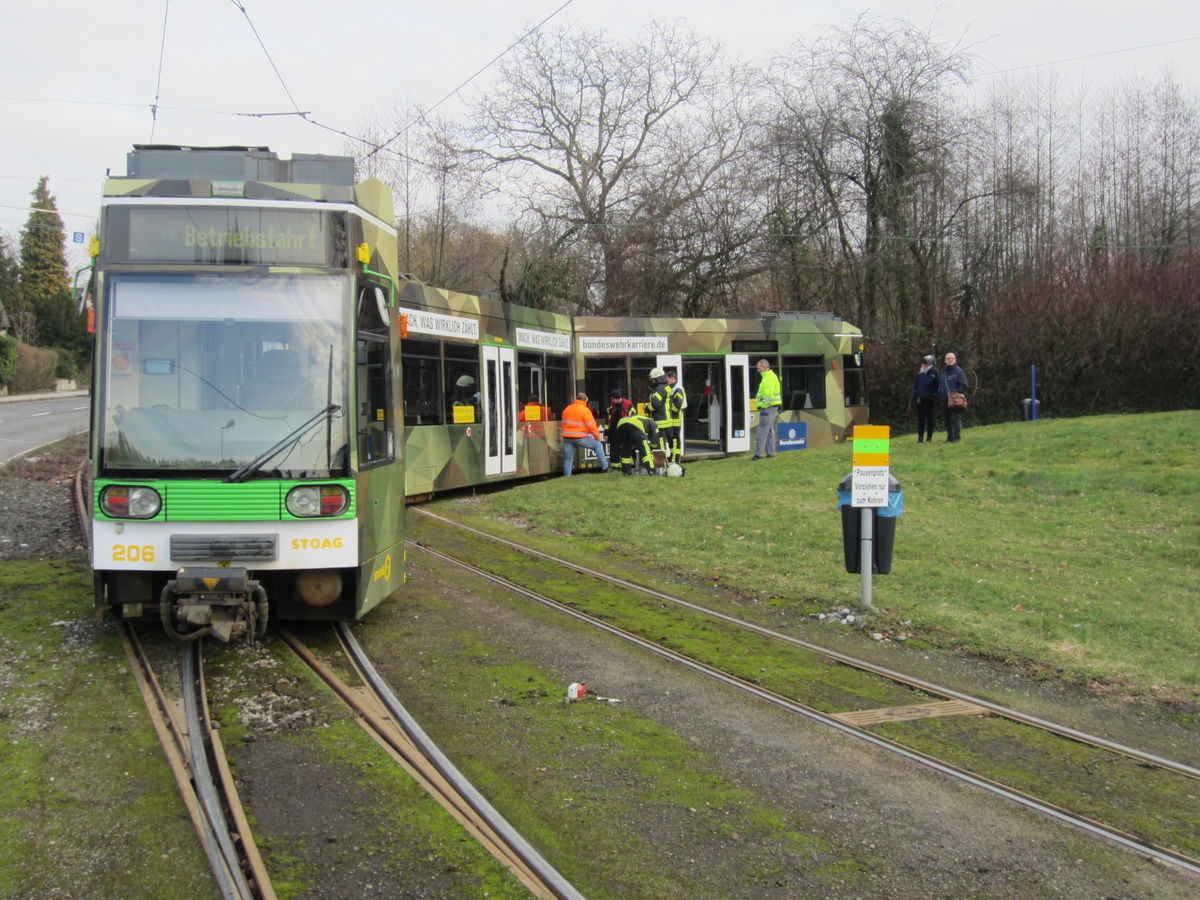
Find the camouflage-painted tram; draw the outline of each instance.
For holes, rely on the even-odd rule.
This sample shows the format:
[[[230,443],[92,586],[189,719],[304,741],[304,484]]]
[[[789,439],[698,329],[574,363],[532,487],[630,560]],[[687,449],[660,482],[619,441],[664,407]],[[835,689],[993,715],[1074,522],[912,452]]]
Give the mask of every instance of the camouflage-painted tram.
[[[651,368],[676,369],[688,394],[683,431],[685,457],[737,454],[751,449],[758,358],[767,358],[783,382],[780,450],[842,441],[868,416],[860,331],[834,316],[790,312],[708,319],[571,317],[429,286],[399,274],[391,193],[376,179],[355,183],[352,158],[302,155],[283,160],[265,148],[134,147],[124,176],[106,180],[91,282],[95,335],[91,425],[92,559],[96,609],[124,618],[155,617],[178,640],[254,638],[271,620],[356,620],[404,584],[404,506],[441,492],[560,473],[564,457],[559,420],[563,409],[585,390],[599,421],[614,387],[636,402],[647,399]]]
[[[562,471],[563,456],[559,415],[574,398],[571,320],[566,316],[508,304],[489,298],[434,288],[413,280],[400,284],[399,309],[408,334],[402,342],[406,460],[406,491],[411,501],[425,498],[437,492]]]
[[[106,180],[92,275],[95,352],[91,422],[92,562],[96,606],[124,618],[156,617],[174,638],[244,638],[263,633],[269,619],[347,619],[359,617],[403,584],[403,444],[393,437],[402,418],[395,266],[397,255],[391,192],[374,178],[356,185],[349,158],[298,155],[287,161],[262,148],[201,149],[139,145],[128,156],[127,175]]]
[[[752,399],[758,387],[757,360],[766,358],[781,378],[784,402],[778,423],[781,451],[843,442],[856,424],[866,424],[868,412],[861,332],[838,317],[808,313],[772,313],[708,319],[657,317],[606,318],[562,316],[411,282],[400,286],[400,312],[407,324],[407,338],[402,342],[407,493],[411,502],[442,491],[562,472],[563,456],[559,416],[580,390],[587,394],[596,419],[601,422],[613,388],[641,406],[649,398],[651,368],[675,369],[688,397],[683,429],[684,459],[750,452],[758,415]],[[584,469],[594,464],[594,457],[580,453],[576,463]]]
[[[651,390],[647,372],[656,367],[676,371],[687,397],[682,433],[683,458],[743,453],[752,450],[752,432],[758,417],[753,400],[758,388],[757,361],[765,358],[781,380],[783,406],[778,421],[781,451],[845,442],[856,424],[867,424],[868,409],[861,331],[838,317],[816,313],[775,312],[702,319],[661,317],[575,318],[576,367],[590,397],[607,398],[614,387],[636,403],[645,403]]]

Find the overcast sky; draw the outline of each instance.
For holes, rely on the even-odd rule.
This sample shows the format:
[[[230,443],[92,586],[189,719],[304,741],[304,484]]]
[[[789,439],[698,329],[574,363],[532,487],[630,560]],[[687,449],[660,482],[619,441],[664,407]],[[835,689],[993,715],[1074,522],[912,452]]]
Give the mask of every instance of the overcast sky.
[[[1102,0],[960,0],[861,3],[760,0],[514,0],[505,3],[471,0],[109,0],[56,0],[52,3],[5,3],[0,22],[0,228],[15,241],[29,213],[30,195],[40,175],[47,175],[65,225],[72,266],[87,260],[71,234],[93,231],[104,173],[124,174],[126,154],[135,143],[266,146],[278,153],[340,153],[345,139],[329,128],[354,133],[361,122],[389,120],[389,109],[411,105],[432,106],[455,91],[535,24],[551,29],[575,22],[623,38],[641,30],[650,17],[681,20],[700,34],[721,41],[729,56],[757,65],[801,39],[812,40],[825,26],[846,24],[860,12],[886,19],[904,18],[948,43],[967,43],[979,58],[979,73],[1021,71],[1047,64],[1068,83],[1105,87],[1135,75],[1156,79],[1167,65],[1193,91],[1200,90],[1200,6],[1184,0],[1146,0],[1118,3]],[[311,123],[294,116],[236,115],[293,112],[309,112]],[[486,84],[491,74],[484,70],[463,93]],[[452,96],[441,108],[452,116],[460,107]]]

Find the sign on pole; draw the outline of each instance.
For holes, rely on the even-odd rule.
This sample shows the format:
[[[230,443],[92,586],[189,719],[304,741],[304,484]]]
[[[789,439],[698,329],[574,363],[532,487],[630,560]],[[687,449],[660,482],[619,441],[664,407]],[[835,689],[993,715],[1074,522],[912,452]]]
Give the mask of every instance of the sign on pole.
[[[855,426],[853,434],[853,456],[851,506],[857,508],[884,507],[888,506],[890,446],[890,428],[886,426]]]

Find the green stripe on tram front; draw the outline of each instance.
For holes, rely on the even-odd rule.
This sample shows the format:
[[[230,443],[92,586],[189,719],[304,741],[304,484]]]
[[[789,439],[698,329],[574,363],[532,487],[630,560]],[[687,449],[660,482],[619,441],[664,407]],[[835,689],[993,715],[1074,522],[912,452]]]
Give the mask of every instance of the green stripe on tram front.
[[[198,480],[169,481],[128,479],[104,479],[96,482],[94,496],[94,513],[97,518],[107,519],[98,503],[101,490],[109,484],[129,485],[134,484],[146,486],[158,491],[163,500],[163,507],[159,515],[149,521],[199,522],[210,521],[273,521],[288,520],[301,521],[286,511],[285,501],[288,491],[299,484],[312,483],[289,480],[263,480],[240,483],[227,483]],[[355,487],[353,480],[327,480],[318,483],[343,486],[350,498],[349,508],[339,516],[330,518],[356,518]]]

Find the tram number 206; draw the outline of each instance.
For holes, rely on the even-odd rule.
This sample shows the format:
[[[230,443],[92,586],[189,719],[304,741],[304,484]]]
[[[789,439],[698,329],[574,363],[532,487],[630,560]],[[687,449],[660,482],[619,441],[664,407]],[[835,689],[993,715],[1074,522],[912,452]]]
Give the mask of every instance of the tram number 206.
[[[112,550],[112,561],[117,562],[153,562],[155,558],[155,548],[151,545],[113,545]]]

